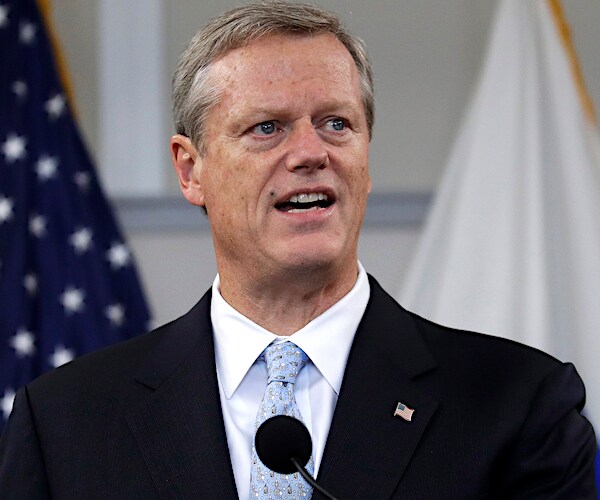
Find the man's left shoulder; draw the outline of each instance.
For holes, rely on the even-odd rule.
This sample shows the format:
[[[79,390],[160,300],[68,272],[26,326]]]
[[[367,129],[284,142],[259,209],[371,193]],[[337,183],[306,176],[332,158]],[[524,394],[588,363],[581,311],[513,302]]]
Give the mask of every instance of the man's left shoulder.
[[[411,318],[430,349],[441,363],[456,361],[468,362],[473,365],[496,369],[504,372],[510,370],[519,372],[523,370],[545,372],[551,371],[563,363],[546,352],[514,340],[486,333],[463,330],[443,325],[422,317],[412,312],[404,310]]]
[[[393,335],[406,336],[409,330],[415,333],[411,336],[422,341],[435,361],[438,374],[451,373],[453,379],[460,378],[468,379],[475,376],[481,381],[501,379],[504,387],[512,381],[518,385],[531,384],[538,384],[551,373],[555,371],[564,371],[572,374],[575,379],[580,379],[571,363],[563,363],[554,357],[540,350],[509,339],[491,334],[463,330],[439,324],[406,309],[392,297],[371,277],[371,285],[372,299],[377,302],[379,311],[384,310],[389,312],[386,318],[389,324],[396,324],[398,328]]]

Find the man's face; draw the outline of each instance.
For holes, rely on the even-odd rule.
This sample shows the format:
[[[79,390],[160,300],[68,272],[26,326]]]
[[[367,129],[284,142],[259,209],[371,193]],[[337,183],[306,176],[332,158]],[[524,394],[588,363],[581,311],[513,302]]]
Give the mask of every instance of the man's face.
[[[229,52],[212,66],[211,76],[224,88],[221,99],[207,116],[204,155],[191,152],[193,167],[185,179],[180,176],[183,191],[190,202],[206,207],[211,226],[219,270],[243,271],[246,275],[277,276],[282,271],[309,271],[314,269],[356,267],[358,236],[370,187],[368,168],[369,135],[362,102],[358,72],[348,50],[333,35],[319,35],[313,37],[273,36],[257,40],[245,47]]]

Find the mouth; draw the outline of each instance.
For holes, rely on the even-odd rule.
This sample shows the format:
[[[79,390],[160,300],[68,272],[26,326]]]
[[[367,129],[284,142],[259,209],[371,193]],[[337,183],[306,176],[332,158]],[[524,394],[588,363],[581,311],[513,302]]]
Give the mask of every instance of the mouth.
[[[276,204],[275,208],[283,212],[292,213],[300,213],[325,209],[331,206],[335,201],[332,195],[324,192],[312,192],[308,193],[295,193],[285,200]]]

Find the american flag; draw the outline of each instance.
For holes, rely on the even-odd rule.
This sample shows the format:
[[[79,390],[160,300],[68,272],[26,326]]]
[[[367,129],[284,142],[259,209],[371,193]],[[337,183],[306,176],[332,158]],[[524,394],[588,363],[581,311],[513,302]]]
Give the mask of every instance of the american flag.
[[[414,412],[414,409],[412,409],[400,402],[398,402],[397,405],[396,409],[394,413],[394,416],[399,416],[405,420],[409,422],[412,421],[412,417]]]
[[[37,376],[80,355],[145,331],[149,322],[149,314],[132,258],[100,187],[95,173],[72,116],[60,82],[47,32],[35,0],[0,0],[0,376],[0,431],[11,410],[16,389]]]

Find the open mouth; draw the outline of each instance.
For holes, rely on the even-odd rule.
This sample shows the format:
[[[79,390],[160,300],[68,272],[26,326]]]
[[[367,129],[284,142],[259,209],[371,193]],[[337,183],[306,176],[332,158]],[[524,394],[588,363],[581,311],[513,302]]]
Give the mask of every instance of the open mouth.
[[[326,208],[332,205],[334,201],[331,197],[324,193],[320,192],[314,192],[312,193],[301,193],[292,195],[289,199],[275,205],[278,210],[291,213],[298,213],[317,210]]]

